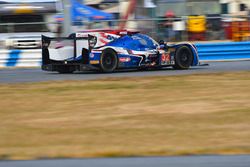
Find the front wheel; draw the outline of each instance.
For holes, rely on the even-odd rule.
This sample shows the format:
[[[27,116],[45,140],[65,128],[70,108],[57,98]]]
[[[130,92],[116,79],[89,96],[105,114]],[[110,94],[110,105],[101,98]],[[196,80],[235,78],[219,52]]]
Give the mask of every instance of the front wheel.
[[[100,67],[103,72],[112,72],[117,68],[118,64],[118,60],[116,52],[112,49],[106,49],[102,52],[100,60]]]
[[[172,67],[175,69],[187,69],[192,65],[193,59],[193,54],[191,49],[187,46],[182,46],[178,48],[175,55],[175,65]]]

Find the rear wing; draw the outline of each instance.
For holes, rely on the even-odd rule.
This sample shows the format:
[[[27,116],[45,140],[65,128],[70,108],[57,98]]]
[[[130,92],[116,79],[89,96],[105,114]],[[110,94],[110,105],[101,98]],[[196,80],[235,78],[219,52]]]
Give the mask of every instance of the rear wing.
[[[76,56],[77,42],[79,40],[85,40],[90,41],[88,40],[92,37],[87,36],[89,37],[76,37],[76,33],[72,34],[68,37],[49,37],[42,35],[42,50],[47,49],[49,49],[50,46],[52,41],[56,42],[60,43],[58,42],[67,41],[72,42],[74,49],[74,56]],[[64,46],[53,46],[55,47],[51,46],[55,49],[58,49],[59,48]],[[88,46],[88,49],[90,49],[90,46]]]
[[[84,48],[89,50],[89,51],[93,48],[92,44],[94,39],[94,36],[88,35],[85,37],[76,37],[76,36],[75,32],[68,37],[49,37],[42,35],[42,60],[42,64],[47,64],[54,60],[55,61],[62,61],[70,58],[70,59],[74,60],[82,54],[82,49]]]

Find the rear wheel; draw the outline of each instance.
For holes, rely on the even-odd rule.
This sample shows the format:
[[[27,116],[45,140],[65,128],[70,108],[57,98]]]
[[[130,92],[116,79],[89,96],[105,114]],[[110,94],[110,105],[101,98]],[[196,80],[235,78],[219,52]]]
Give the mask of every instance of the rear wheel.
[[[116,52],[112,49],[106,49],[102,52],[100,60],[100,67],[103,72],[112,72],[117,68],[118,64],[118,60]]]
[[[174,69],[187,69],[192,65],[193,59],[193,54],[191,49],[187,46],[182,46],[178,48],[175,55],[175,62]]]

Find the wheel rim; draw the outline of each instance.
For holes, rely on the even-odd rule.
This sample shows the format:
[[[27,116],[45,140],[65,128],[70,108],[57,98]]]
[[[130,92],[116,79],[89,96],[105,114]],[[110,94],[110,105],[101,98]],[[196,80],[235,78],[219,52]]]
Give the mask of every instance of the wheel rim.
[[[103,58],[103,67],[106,69],[110,69],[114,68],[115,63],[115,59],[114,56],[110,55],[105,55]]]
[[[191,56],[188,50],[187,49],[183,49],[180,54],[180,63],[184,66],[186,67],[190,66],[191,62],[190,64],[190,61]]]

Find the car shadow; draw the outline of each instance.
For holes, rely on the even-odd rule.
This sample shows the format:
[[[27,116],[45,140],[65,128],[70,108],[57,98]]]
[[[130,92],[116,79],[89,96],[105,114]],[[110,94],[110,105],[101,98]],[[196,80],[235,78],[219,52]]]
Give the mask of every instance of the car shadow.
[[[61,74],[57,72],[48,72],[48,74],[53,75],[84,75],[94,75],[92,74],[99,75],[111,75],[115,74],[130,73],[152,73],[166,71],[190,71],[203,70],[207,69],[208,66],[195,66],[197,67],[193,67],[186,70],[178,70],[174,69],[171,67],[166,67],[159,69],[141,69],[120,69],[110,73],[106,73],[99,71],[77,71],[73,73],[65,74]]]

